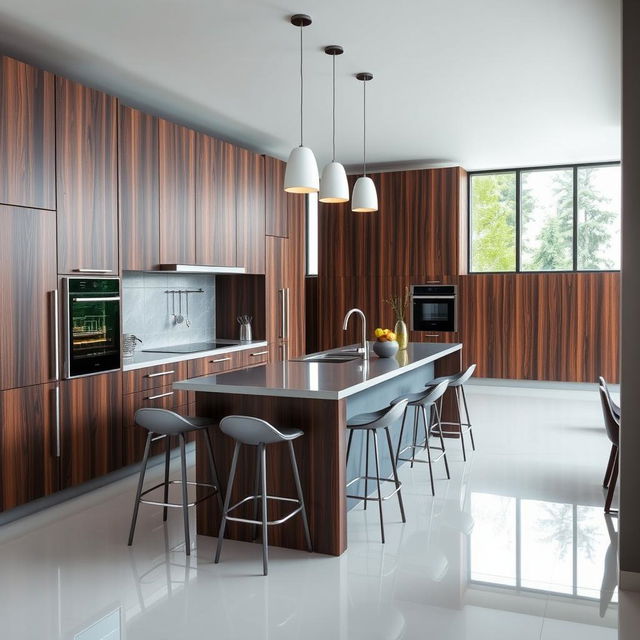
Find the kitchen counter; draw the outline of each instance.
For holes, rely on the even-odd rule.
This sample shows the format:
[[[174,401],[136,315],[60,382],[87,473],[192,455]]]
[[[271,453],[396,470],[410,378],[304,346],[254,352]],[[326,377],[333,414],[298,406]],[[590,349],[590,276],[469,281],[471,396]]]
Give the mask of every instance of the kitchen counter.
[[[314,552],[341,555],[347,549],[347,510],[355,504],[346,500],[346,481],[364,474],[364,448],[363,431],[354,434],[348,466],[346,457],[347,421],[353,415],[386,407],[398,396],[423,390],[427,382],[438,376],[458,372],[461,368],[462,344],[410,343],[408,349],[394,358],[381,359],[372,354],[368,362],[359,357],[345,362],[314,362],[294,360],[176,382],[173,388],[195,392],[197,415],[209,418],[213,426],[209,428],[220,478],[227,479],[235,442],[216,427],[224,416],[241,415],[261,418],[278,427],[300,428],[305,434],[294,442],[307,509]],[[269,495],[292,497],[296,495],[286,446],[267,446],[267,482]],[[231,499],[233,503],[255,493],[255,447],[244,446],[240,456]],[[305,542],[300,517],[269,529],[269,545],[305,549]],[[197,530],[200,535],[217,536],[221,514],[216,500],[204,500],[197,505]],[[196,441],[196,478],[198,482],[209,482],[207,450],[199,432]],[[253,527],[237,522],[228,522],[226,537],[250,542],[253,538]],[[389,454],[384,445],[381,449],[381,474],[388,478],[391,472]],[[390,428],[394,451],[400,438],[400,420]],[[237,513],[239,517],[251,517],[252,503],[247,501],[244,515]],[[406,428],[403,435],[403,446],[412,436],[412,429]],[[345,355],[345,348],[322,352]],[[365,489],[354,484],[354,491],[359,494]]]
[[[378,358],[373,352],[367,361],[358,356],[351,361],[335,363],[309,362],[308,358],[324,354],[346,355],[357,346],[336,349],[307,356],[307,360],[294,360],[198,378],[174,383],[175,389],[209,393],[219,393],[336,400],[342,399],[426,365],[461,350],[462,344],[410,343],[406,351],[400,351],[394,358]]]
[[[241,342],[230,340],[219,339],[215,342],[222,343],[229,343],[228,349],[227,347],[189,353],[173,353],[151,352],[136,351],[132,357],[123,358],[123,364],[122,371],[128,371],[148,367],[184,361],[214,355],[222,354],[250,349],[257,347],[266,347],[268,342],[258,340],[247,342]]]

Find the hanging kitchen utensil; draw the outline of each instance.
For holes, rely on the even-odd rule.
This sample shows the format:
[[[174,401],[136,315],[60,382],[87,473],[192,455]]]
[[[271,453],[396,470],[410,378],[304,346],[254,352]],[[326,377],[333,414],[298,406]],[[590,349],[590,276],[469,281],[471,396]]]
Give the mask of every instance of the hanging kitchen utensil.
[[[186,304],[185,323],[188,328],[191,326],[191,322],[189,318],[189,301],[188,303],[189,297],[189,291],[185,291]]]
[[[182,291],[178,290],[179,303],[179,307],[178,314],[176,317],[176,323],[178,324],[182,324],[184,320],[184,317],[182,313]]]

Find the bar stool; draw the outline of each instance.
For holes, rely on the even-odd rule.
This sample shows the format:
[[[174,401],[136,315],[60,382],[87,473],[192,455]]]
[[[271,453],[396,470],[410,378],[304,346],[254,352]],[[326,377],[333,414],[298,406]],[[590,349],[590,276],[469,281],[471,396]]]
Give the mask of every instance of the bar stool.
[[[365,496],[347,494],[347,498],[363,500],[365,509],[369,500],[378,501],[382,543],[385,542],[382,502],[397,494],[403,523],[406,522],[404,507],[401,492],[402,483],[399,481],[390,433],[389,426],[401,418],[404,412],[408,401],[401,399],[397,404],[374,412],[359,414],[349,419],[346,426],[349,433],[347,452],[347,463],[348,463],[354,431],[359,430],[366,431],[365,476],[358,476],[347,483],[347,488],[354,483],[361,480],[365,481]],[[379,429],[384,429],[389,450],[392,469],[393,479],[382,478],[380,474],[380,467],[378,437]],[[369,446],[370,434],[373,435],[376,471],[376,476],[369,476]],[[389,494],[382,497],[381,488],[381,482],[394,482],[395,489]],[[377,485],[377,497],[368,497],[368,480],[375,480]]]
[[[451,479],[442,432],[440,411],[438,404],[445,392],[449,384],[447,380],[443,380],[429,391],[415,394],[407,394],[392,401],[392,406],[405,400],[407,404],[404,412],[396,456],[396,466],[399,461],[409,461],[412,469],[415,462],[428,463],[432,492],[435,496],[435,491],[433,475],[433,463],[444,457],[447,479]],[[411,444],[401,449],[406,417],[410,407],[414,409],[413,437]],[[437,433],[440,439],[440,447],[429,445],[429,437],[433,432],[434,422],[438,425]],[[425,434],[425,442],[418,444],[418,431],[419,415],[421,415]],[[425,448],[428,456],[426,461],[415,457],[416,449]],[[410,449],[411,451],[411,458],[400,458],[401,454]],[[441,452],[436,458],[432,458],[431,453],[432,448]],[[429,409],[429,416],[426,415]]]
[[[223,418],[219,429],[236,441],[235,445],[222,515],[215,558],[215,563],[219,563],[227,520],[262,526],[263,575],[268,575],[268,526],[282,524],[298,513],[302,515],[306,540],[309,551],[312,551],[312,546],[299,473],[292,441],[303,435],[303,430],[292,428],[276,428],[268,422],[254,417],[234,415]],[[287,442],[298,499],[267,495],[267,478],[266,445]],[[229,506],[241,444],[258,447],[258,463],[256,471],[256,494],[245,497],[233,506]],[[267,500],[296,503],[298,506],[284,517],[274,521],[267,521]],[[228,515],[235,509],[249,500],[254,500],[256,519],[247,519]],[[258,499],[261,504],[261,520],[257,519]]]
[[[182,508],[183,512],[185,536],[185,553],[190,556],[190,538],[188,508],[194,506],[203,500],[216,495],[220,507],[222,507],[221,493],[210,436],[207,428],[213,424],[209,418],[191,417],[184,417],[172,411],[158,408],[143,408],[136,411],[135,416],[136,424],[148,430],[148,432],[135,500],[128,545],[132,546],[140,503],[159,506],[163,506],[163,521],[167,521],[167,508]],[[212,484],[187,481],[186,448],[185,434],[197,430],[203,432],[208,455]],[[146,490],[142,491],[152,441],[158,440],[166,437],[165,466],[164,481]],[[177,436],[180,444],[181,466],[181,480],[169,480],[171,441],[171,436]],[[190,503],[188,501],[188,485],[211,488],[212,492]],[[168,502],[169,484],[182,484],[182,500],[180,504]],[[143,499],[141,497],[160,487],[164,487],[164,502]]]
[[[448,388],[454,389],[458,420],[457,422],[441,422],[441,425],[454,425],[459,427],[464,462],[466,459],[466,452],[464,438],[464,433],[469,432],[471,440],[472,448],[475,452],[475,446],[471,423],[464,389],[464,384],[473,374],[477,366],[474,362],[467,370],[452,375],[439,377],[429,382],[424,386],[431,388],[446,380],[449,383]],[[466,418],[466,422],[462,422],[461,404],[464,408]],[[440,411],[442,414],[442,398],[440,401]]]

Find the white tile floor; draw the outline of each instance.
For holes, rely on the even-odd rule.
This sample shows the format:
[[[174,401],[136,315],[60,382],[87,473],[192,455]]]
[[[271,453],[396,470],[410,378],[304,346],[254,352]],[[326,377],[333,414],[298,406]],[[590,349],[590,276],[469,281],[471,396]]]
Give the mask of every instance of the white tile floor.
[[[260,546],[227,541],[221,565],[211,564],[215,540],[200,537],[190,561],[183,555],[181,514],[172,512],[167,527],[161,522],[161,510],[142,506],[134,548],[125,545],[136,478],[131,478],[3,528],[0,533],[0,637],[12,640],[31,639],[129,640],[211,638],[368,639],[424,638],[513,640],[595,640],[616,638],[619,619],[623,640],[639,637],[640,595],[623,593],[619,604],[615,586],[616,520],[607,522],[602,512],[603,494],[600,483],[609,453],[596,392],[469,386],[468,391],[478,449],[464,465],[458,441],[448,441],[452,480],[446,481],[443,468],[437,468],[437,498],[429,496],[426,465],[401,468],[408,522],[401,525],[396,501],[385,503],[387,544],[380,544],[376,508],[349,513],[349,550],[340,559],[272,548],[269,578],[260,577]]]

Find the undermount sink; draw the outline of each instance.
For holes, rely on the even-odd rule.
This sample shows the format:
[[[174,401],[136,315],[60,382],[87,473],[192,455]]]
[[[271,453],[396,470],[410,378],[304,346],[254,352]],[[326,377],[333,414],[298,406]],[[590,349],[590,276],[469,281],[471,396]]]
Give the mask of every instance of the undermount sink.
[[[305,362],[316,363],[342,363],[351,361],[355,360],[360,356],[354,355],[321,354],[300,359]]]

